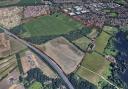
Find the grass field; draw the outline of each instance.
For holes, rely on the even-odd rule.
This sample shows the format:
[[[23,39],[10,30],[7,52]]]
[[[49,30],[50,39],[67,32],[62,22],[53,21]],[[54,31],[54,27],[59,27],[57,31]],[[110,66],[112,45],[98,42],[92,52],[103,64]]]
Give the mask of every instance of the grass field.
[[[82,37],[78,39],[73,41],[73,43],[80,47],[81,49],[86,50],[88,46],[91,41],[91,40],[86,37]]]
[[[41,83],[39,82],[35,82],[27,89],[43,89],[43,87]]]
[[[100,55],[95,52],[94,52],[90,54],[88,54],[90,53],[86,54],[85,58],[84,58],[82,63],[79,69],[78,69],[76,73],[80,76],[83,77],[83,78],[88,80],[96,85],[97,85],[99,79],[100,77],[96,74],[98,74],[105,77],[106,78],[108,74],[109,76],[110,71],[109,73],[109,64],[111,63],[106,60]],[[94,71],[96,73],[93,73]],[[91,72],[92,70],[93,72]]]
[[[118,33],[118,29],[116,27],[104,26],[103,31],[104,31],[112,35],[116,33],[117,31]]]
[[[117,17],[118,15],[118,13],[113,10],[106,8],[108,9],[103,9],[103,13],[104,12],[113,17]]]
[[[87,80],[91,83],[97,86],[98,82],[100,78],[99,76],[93,73],[86,69],[84,69],[86,68],[81,66],[78,70],[76,74],[80,76],[82,78]]]
[[[18,3],[20,0],[0,0],[0,6],[4,6],[14,4]]]
[[[121,4],[125,4],[127,2],[124,0],[114,0],[114,2]]]
[[[96,42],[96,46],[95,50],[101,53],[105,52],[104,51],[104,49],[106,46],[110,37],[112,36],[104,32],[102,32],[98,38],[97,36]]]
[[[92,38],[98,37],[97,36],[99,32],[98,31],[98,29],[93,28],[91,33],[87,35],[87,37]]]
[[[103,66],[105,66],[106,63],[108,66],[109,62],[108,61],[104,59],[105,58],[95,52],[94,52],[90,54],[86,54],[86,55],[82,64],[82,66],[83,66],[92,70],[98,73],[100,68],[101,70]]]
[[[36,36],[45,36],[56,35],[65,34],[69,32],[80,28],[83,27],[81,23],[80,25],[80,23],[75,21],[69,17],[66,16],[60,13],[55,13],[55,14],[47,16],[42,16],[30,22],[24,24],[23,27],[25,29],[25,33],[20,36],[26,37],[30,37],[29,36],[31,37]]]
[[[106,55],[111,55],[115,57],[117,54],[118,52],[119,51],[114,48],[114,42],[113,44],[114,38],[114,37],[110,39],[109,42],[109,43],[105,49],[104,52]],[[116,27],[104,26],[103,31],[104,31],[108,33],[109,33],[109,34],[114,36],[118,31],[118,29]]]
[[[19,4],[31,4],[40,3],[42,1],[40,0],[20,0]]]
[[[0,1],[0,6],[13,5],[13,4],[20,5],[30,5],[39,3],[43,2],[40,0],[4,0]]]

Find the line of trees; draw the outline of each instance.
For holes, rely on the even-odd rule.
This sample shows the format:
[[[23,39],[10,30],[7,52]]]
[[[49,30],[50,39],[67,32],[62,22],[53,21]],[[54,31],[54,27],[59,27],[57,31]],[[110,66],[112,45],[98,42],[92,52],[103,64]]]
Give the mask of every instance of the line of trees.
[[[14,28],[11,30],[10,31],[16,35],[22,38],[24,38],[24,39],[25,40],[34,44],[39,44],[44,43],[48,41],[57,37],[62,36],[66,38],[70,41],[72,41],[82,37],[82,36],[86,36],[87,34],[91,33],[92,30],[88,28],[83,27],[82,29],[78,29],[74,31],[72,31],[66,34],[57,35],[43,36],[29,37],[25,37],[27,38],[21,37],[21,33],[22,34],[26,32],[24,28],[23,29],[23,25],[19,25],[21,26],[18,26]]]
[[[40,82],[45,89],[55,89],[59,88],[63,86],[67,88],[68,89],[63,81],[59,78],[54,79],[52,78],[47,77],[49,76],[44,75],[42,71],[38,68],[33,68],[35,69],[32,69],[27,72],[28,75],[25,79],[25,80],[24,84],[27,89],[31,84],[32,82],[30,81],[36,80],[34,81]],[[70,81],[73,85],[75,88],[76,89],[96,89],[96,86],[83,79],[78,76],[74,74],[70,74],[69,76],[68,74],[68,77]],[[51,81],[51,83],[47,83],[47,84],[45,83],[49,81]]]
[[[106,46],[105,53],[112,55],[116,58],[117,63],[116,64],[112,63],[111,63],[110,67],[111,65],[111,75],[107,78],[116,85],[124,89],[127,89],[128,88],[128,84],[123,80],[122,81],[121,75],[124,71],[128,70],[127,68],[128,66],[126,65],[128,60],[128,55],[125,54],[128,54],[128,47],[127,49],[128,41],[127,37],[128,35],[128,31],[123,31],[125,30],[121,31],[121,29],[119,32],[114,35],[116,36],[111,39],[110,40],[108,46],[107,48]]]

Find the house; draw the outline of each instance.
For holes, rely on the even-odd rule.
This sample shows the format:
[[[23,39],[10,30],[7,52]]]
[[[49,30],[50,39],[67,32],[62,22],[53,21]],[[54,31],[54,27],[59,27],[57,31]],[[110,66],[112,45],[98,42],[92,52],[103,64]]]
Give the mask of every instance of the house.
[[[36,6],[28,6],[24,8],[24,18],[37,17],[37,16],[46,15],[50,14],[50,9],[48,5],[40,5]]]

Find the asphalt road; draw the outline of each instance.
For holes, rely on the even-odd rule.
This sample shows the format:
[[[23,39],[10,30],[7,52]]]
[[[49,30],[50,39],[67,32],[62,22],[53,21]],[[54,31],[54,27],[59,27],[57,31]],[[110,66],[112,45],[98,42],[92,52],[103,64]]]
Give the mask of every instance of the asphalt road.
[[[41,56],[46,63],[51,67],[52,67],[52,70],[53,68],[65,83],[69,89],[74,89],[74,88],[68,79],[63,71],[57,64],[58,63],[56,63],[49,57],[45,54],[43,53],[38,49],[33,46],[29,43],[21,39],[7,30],[7,29],[0,27],[2,29],[3,29],[6,34],[14,38],[20,42],[27,46]]]

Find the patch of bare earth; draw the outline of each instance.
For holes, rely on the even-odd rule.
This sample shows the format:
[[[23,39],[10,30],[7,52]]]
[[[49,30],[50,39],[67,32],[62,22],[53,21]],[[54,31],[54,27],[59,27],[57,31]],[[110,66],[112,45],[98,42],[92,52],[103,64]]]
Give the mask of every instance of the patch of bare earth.
[[[52,40],[44,44],[45,48],[44,52],[54,60],[62,69],[66,74],[69,74],[74,71],[82,60],[84,56],[84,53],[72,44],[66,39],[63,37],[59,37],[57,38]]]
[[[42,70],[44,74],[52,78],[55,78],[56,76],[56,74],[43,62],[42,59],[39,58],[34,54],[30,51],[26,51],[24,56],[21,57],[21,61],[24,73],[28,73],[26,72],[33,68],[40,68]]]

